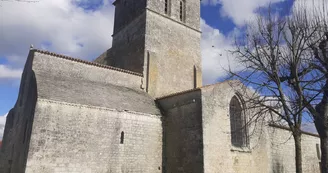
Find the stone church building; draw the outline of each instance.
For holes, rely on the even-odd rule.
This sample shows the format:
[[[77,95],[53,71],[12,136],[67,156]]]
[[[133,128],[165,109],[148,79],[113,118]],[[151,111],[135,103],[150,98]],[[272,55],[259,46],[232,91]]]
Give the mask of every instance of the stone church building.
[[[294,143],[289,130],[283,127],[264,122],[261,129],[257,130],[251,125],[245,125],[251,112],[244,112],[243,96],[246,92],[238,81],[227,81],[202,87],[202,72],[200,42],[201,38],[200,23],[200,0],[117,0],[113,3],[116,8],[112,48],[100,55],[93,63],[42,50],[31,48],[23,72],[18,99],[13,109],[8,114],[0,156],[0,173],[177,173],[294,173]],[[315,134],[303,133],[303,169],[305,173],[319,173],[320,154],[319,149],[319,139]]]

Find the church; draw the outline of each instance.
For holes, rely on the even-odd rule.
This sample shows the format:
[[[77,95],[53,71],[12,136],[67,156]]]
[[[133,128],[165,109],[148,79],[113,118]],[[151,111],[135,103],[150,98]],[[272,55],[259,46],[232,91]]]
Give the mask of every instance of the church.
[[[92,62],[86,61],[31,47],[27,59],[22,76],[18,98],[14,108],[8,113],[0,156],[0,173],[7,173],[294,173],[295,169],[294,141],[288,128],[270,123],[264,118],[260,127],[246,123],[253,112],[244,111],[243,95],[250,91],[237,81],[225,81],[211,85],[203,86],[202,81],[200,14],[200,0],[116,0],[113,4],[115,8],[115,17],[112,46]],[[319,173],[320,156],[318,135],[304,132],[302,137],[303,159],[303,173]]]

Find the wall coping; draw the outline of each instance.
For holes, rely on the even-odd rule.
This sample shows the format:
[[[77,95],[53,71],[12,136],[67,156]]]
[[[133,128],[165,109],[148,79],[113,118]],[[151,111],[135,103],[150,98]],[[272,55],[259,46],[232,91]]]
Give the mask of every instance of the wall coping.
[[[221,84],[226,82],[230,82],[234,80],[227,80],[225,81],[212,84],[206,85],[199,87],[191,89],[178,92],[166,95],[156,98],[156,100],[159,100],[171,97],[180,95],[188,93],[199,90],[209,87]]]
[[[271,123],[270,122],[269,126],[275,128],[281,129],[284,130],[291,131],[289,127],[284,126]],[[301,131],[301,133],[307,135],[317,137],[319,138],[320,136],[317,134],[311,133],[309,132]]]
[[[43,50],[36,49],[32,49],[29,51],[37,52],[42,54],[49,55],[55,57],[72,61],[89,65],[100,68],[112,70],[116,71],[133,75],[143,77],[143,74],[119,68],[111,66],[101,64],[84,60],[67,56]]]

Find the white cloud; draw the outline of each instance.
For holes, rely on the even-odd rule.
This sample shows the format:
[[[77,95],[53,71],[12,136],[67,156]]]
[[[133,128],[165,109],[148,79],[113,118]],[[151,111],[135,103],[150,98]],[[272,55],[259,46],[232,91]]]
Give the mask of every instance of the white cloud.
[[[247,21],[254,19],[256,16],[256,10],[262,7],[267,7],[271,4],[272,4],[285,1],[286,0],[203,0],[202,3],[206,5],[216,5],[221,4],[222,6],[220,10],[221,16],[231,18],[236,25],[240,26],[244,25]]]
[[[2,2],[0,18],[0,57],[6,57],[9,64],[12,66],[19,65],[21,68],[25,62],[30,44],[37,48],[42,48],[53,51],[84,59],[89,59],[94,58],[100,54],[111,46],[111,37],[113,26],[114,7],[107,0],[103,0],[103,4],[94,11],[87,11],[80,7],[76,6],[76,3],[85,3],[88,1],[74,0],[76,1],[66,0],[40,0],[39,2],[33,3],[25,3],[13,1],[8,2],[6,1]],[[93,3],[93,1],[88,2]]]
[[[14,69],[9,67],[5,65],[1,65],[0,63],[0,80],[3,79],[19,79],[22,73],[22,69]]]
[[[226,36],[222,34],[219,30],[209,26],[202,18],[201,22],[202,38],[201,42],[203,71],[203,84],[210,84],[216,82],[220,78],[227,76],[227,71],[229,68],[229,65],[232,70],[240,70],[241,68],[233,57],[228,51],[232,49],[233,37]],[[236,31],[232,31],[232,33],[238,33],[237,29]]]

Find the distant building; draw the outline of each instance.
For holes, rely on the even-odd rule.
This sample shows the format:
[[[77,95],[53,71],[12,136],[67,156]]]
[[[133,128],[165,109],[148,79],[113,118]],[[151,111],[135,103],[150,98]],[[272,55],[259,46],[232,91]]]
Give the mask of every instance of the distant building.
[[[1,152],[1,165],[0,172],[11,173],[57,173],[61,172],[96,173],[270,173],[295,172],[294,155],[294,142],[288,129],[265,122],[259,126],[246,123],[251,122],[252,112],[245,112],[243,96],[248,92],[238,81],[227,81],[207,86],[202,86],[202,77],[200,43],[201,36],[200,25],[200,0],[115,0],[116,9],[112,48],[108,50],[93,62],[89,62],[46,51],[34,49],[30,50],[24,70],[18,98],[14,108],[8,113]],[[303,173],[319,173],[318,136],[310,134],[303,134]]]

